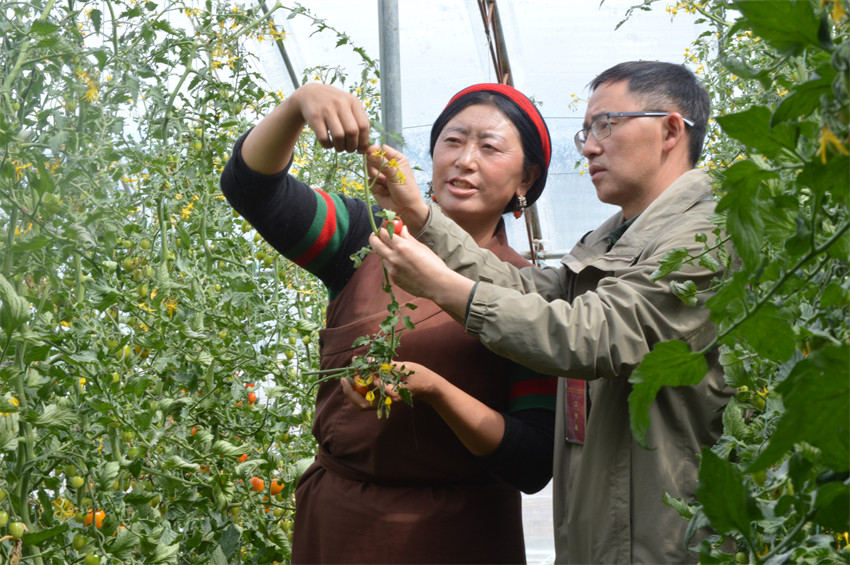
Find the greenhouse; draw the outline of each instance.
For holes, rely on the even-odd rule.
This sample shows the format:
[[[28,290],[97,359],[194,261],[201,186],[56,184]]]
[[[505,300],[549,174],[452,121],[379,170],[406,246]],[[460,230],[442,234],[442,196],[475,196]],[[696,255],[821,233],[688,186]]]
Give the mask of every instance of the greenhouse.
[[[0,241],[0,561],[19,564],[290,563],[327,546],[356,561],[393,562],[410,538],[432,562],[474,561],[476,525],[509,523],[494,539],[511,545],[528,564],[549,564],[626,548],[614,561],[645,561],[657,545],[704,563],[846,563],[850,557],[850,6],[849,0],[388,0],[242,1],[24,0],[0,8]],[[461,313],[442,296],[418,298],[401,268],[380,257],[395,245],[425,246],[396,223],[393,237],[364,220],[398,222],[392,212],[368,213],[384,183],[409,186],[394,153],[330,151],[297,117],[282,155],[290,169],[252,170],[253,149],[232,153],[265,116],[284,114],[312,86],[363,109],[370,141],[402,150],[424,199],[440,188],[429,148],[431,126],[457,91],[476,83],[511,85],[534,102],[547,127],[511,93],[542,146],[551,138],[546,188],[522,214],[505,213],[504,260],[538,264],[523,273],[574,266],[576,244],[609,218],[620,218],[609,271],[590,266],[595,286],[534,297],[538,274],[507,281],[445,252],[421,271],[466,273]],[[616,239],[631,229],[625,206],[599,193],[599,172],[578,149],[615,143],[637,115],[610,108],[586,118],[595,76],[622,61],[665,61],[686,68],[712,100],[704,146],[692,172],[706,180],[698,230],[679,244],[625,260]],[[564,541],[563,530],[583,526],[588,514],[568,524],[563,491],[585,496],[609,471],[564,473],[558,454],[605,451],[582,441],[614,420],[621,423],[629,456],[610,459],[628,473],[671,448],[688,452],[658,473],[634,473],[620,501],[585,511],[610,513],[608,538]],[[532,407],[555,438],[554,481],[520,488],[509,471],[540,461],[498,457],[515,415]],[[227,182],[247,177],[261,187],[274,178],[316,205],[298,241],[282,241],[292,218],[256,220],[275,206],[245,205]],[[531,358],[546,332],[537,320],[499,342],[488,333],[510,303],[539,308],[568,344],[563,355]],[[418,375],[436,375],[477,402],[446,416],[425,392],[410,399]],[[433,508],[472,508],[482,520],[433,518],[434,543],[408,526],[428,515],[417,488],[450,495]],[[327,471],[357,485],[351,491],[296,515],[296,503]],[[403,356],[432,316],[447,320],[430,335],[437,370]],[[572,311],[616,311],[629,301],[633,320],[597,329],[591,316],[561,324]],[[664,108],[638,108],[643,127],[693,126],[691,118]],[[483,413],[499,434],[467,436],[456,422]],[[702,319],[698,330],[668,331],[655,314],[663,307],[681,320]],[[606,412],[595,394],[609,383],[625,391],[618,409]],[[647,484],[688,476],[688,489],[649,497]],[[587,367],[573,361],[615,339],[609,360]],[[478,386],[469,373],[498,372],[504,390]],[[466,504],[476,482],[508,493]],[[671,522],[677,532],[639,540],[632,533]],[[322,539],[313,517],[319,516],[343,521]],[[521,440],[507,453],[552,453]],[[438,253],[444,233],[415,233]],[[340,513],[362,502],[370,509],[365,520]],[[690,434],[690,418],[710,421],[710,431]],[[361,449],[337,458],[338,440]],[[637,500],[643,504],[624,524],[617,521]],[[681,227],[670,223],[658,231],[658,242]],[[350,297],[357,276],[370,292]],[[393,487],[415,493],[386,502]],[[363,313],[346,305],[375,304],[379,311]],[[674,424],[659,418],[666,411],[680,415]],[[369,250],[370,234],[387,238]],[[647,293],[617,294],[638,285]],[[706,397],[724,400],[709,411]]]

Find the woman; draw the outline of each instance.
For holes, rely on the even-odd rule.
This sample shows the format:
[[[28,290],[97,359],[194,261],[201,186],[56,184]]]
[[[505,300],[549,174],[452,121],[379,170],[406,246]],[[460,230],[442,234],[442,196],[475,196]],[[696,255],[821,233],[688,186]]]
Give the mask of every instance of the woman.
[[[519,488],[531,492],[541,489],[551,477],[554,379],[541,378],[485,350],[435,304],[395,290],[398,301],[417,305],[409,314],[416,328],[403,334],[397,357],[412,373],[408,383],[417,405],[394,404],[390,418],[382,420],[345,399],[351,384],[324,383],[319,387],[313,432],[320,446],[316,461],[301,478],[297,490],[292,562],[407,563],[525,562]],[[373,165],[379,159],[369,145],[370,125],[358,99],[327,85],[311,84],[301,87],[238,142],[222,176],[222,190],[232,205],[280,252],[320,277],[332,298],[327,311],[327,327],[321,333],[321,368],[341,368],[363,351],[350,348],[356,338],[374,332],[387,313],[380,260],[371,254],[356,271],[348,257],[367,243],[371,230],[368,215],[377,213],[360,200],[310,189],[286,173],[296,141],[306,123],[322,146],[340,151],[368,152]],[[444,210],[483,245],[518,267],[528,263],[507,246],[501,215],[535,201],[543,188],[550,155],[549,135],[541,116],[524,95],[506,85],[475,85],[458,93],[439,116],[431,131],[434,195]]]

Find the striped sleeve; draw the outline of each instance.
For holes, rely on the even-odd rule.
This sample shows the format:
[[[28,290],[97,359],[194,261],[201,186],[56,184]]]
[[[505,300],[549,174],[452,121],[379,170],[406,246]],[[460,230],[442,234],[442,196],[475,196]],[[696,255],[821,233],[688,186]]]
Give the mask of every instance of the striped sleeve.
[[[539,374],[519,365],[514,365],[514,370],[511,382],[509,396],[509,413],[530,409],[541,409],[554,410],[557,385],[557,379],[552,377]]]
[[[354,272],[351,255],[367,244],[371,230],[366,203],[361,200],[334,193],[313,189],[287,173],[289,168],[275,175],[262,175],[251,170],[240,157],[243,137],[238,140],[221,176],[221,189],[228,201],[262,236],[268,243],[284,256],[317,276],[327,287],[332,298],[341,291]]]

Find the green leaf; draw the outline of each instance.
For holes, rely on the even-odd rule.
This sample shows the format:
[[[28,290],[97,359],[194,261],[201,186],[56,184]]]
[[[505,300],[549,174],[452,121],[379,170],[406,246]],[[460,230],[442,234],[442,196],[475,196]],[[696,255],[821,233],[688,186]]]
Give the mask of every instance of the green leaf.
[[[673,295],[680,299],[685,304],[689,306],[697,306],[697,286],[693,281],[688,280],[683,282],[675,281],[670,281],[670,289]]]
[[[74,411],[69,408],[55,404],[50,404],[45,407],[43,411],[33,423],[37,426],[42,426],[66,429],[78,422],[80,416]]]
[[[58,25],[42,20],[36,20],[32,25],[31,29],[32,33],[39,35],[47,35],[51,34],[55,32],[59,29]]]
[[[730,114],[717,117],[717,121],[726,134],[736,139],[748,147],[769,157],[773,158],[778,156],[788,149],[793,150],[796,146],[796,135],[794,126],[786,123],[771,127],[771,111],[765,106],[754,106],[743,112]]]
[[[224,440],[216,440],[212,446],[212,451],[214,455],[229,456],[239,456],[246,450],[241,446],[236,446]]]
[[[816,495],[814,521],[824,527],[837,532],[846,531],[850,520],[850,485],[836,481],[827,483],[819,487]]]
[[[131,557],[133,549],[139,544],[139,537],[129,530],[120,528],[113,541],[105,546],[106,551],[112,555],[117,559],[121,560],[125,560]]]
[[[682,499],[671,496],[668,492],[664,492],[663,499],[664,504],[673,509],[683,518],[689,520],[694,516],[694,509],[686,502]]]
[[[651,281],[656,281],[668,275],[672,272],[680,268],[685,259],[689,256],[689,252],[687,248],[677,248],[667,253],[661,260],[658,267],[650,276]]]
[[[723,341],[730,341],[736,338],[745,342],[759,354],[767,358],[781,363],[789,360],[795,349],[795,336],[792,326],[792,322],[785,318],[777,307],[768,302],[742,323]]]
[[[805,83],[798,86],[781,100],[774,111],[770,121],[771,127],[786,121],[796,121],[811,114],[821,107],[821,97],[830,93],[832,89],[832,81],[835,73],[830,74]]]
[[[98,488],[105,491],[107,490],[111,490],[114,482],[117,479],[120,468],[119,462],[113,461],[109,461],[104,464],[99,466],[96,471],[96,479]]]
[[[25,533],[22,538],[24,544],[28,546],[36,546],[42,542],[49,539],[63,534],[68,528],[66,523],[59,524],[61,525],[32,533]]]
[[[848,182],[848,171],[850,171],[850,156],[836,155],[828,160],[826,166],[818,160],[806,163],[797,180],[797,184],[802,187],[809,187],[819,196],[830,194],[836,203],[847,205],[850,194],[850,182]]]
[[[723,434],[738,439],[743,439],[748,433],[748,429],[744,419],[742,410],[735,399],[729,402],[724,410],[722,419],[723,425]]]
[[[814,11],[812,2],[808,0],[733,0],[733,7],[742,14],[736,26],[746,29],[751,29],[753,33],[784,54],[791,55],[799,54],[805,48],[811,46],[821,47],[820,31],[821,21]]]
[[[717,325],[719,332],[729,325],[730,321],[736,318],[745,311],[747,301],[746,286],[749,282],[750,274],[744,271],[740,271],[733,274],[732,278],[727,280],[725,284],[711,297],[706,302],[706,307],[710,308],[712,321]]]
[[[762,514],[746,486],[742,475],[733,464],[719,457],[707,447],[703,447],[699,472],[699,481],[696,493],[697,499],[702,503],[704,512],[714,529],[721,534],[743,533],[747,538],[751,538],[751,522],[761,519]]]
[[[639,444],[647,448],[646,436],[650,423],[650,407],[662,386],[685,386],[699,384],[709,368],[703,355],[692,352],[687,344],[681,341],[676,340],[658,343],[631,374],[628,381],[634,386],[628,398],[632,432]]]
[[[785,409],[767,446],[750,466],[748,472],[764,469],[778,460],[798,442],[804,441],[820,449],[823,463],[836,472],[847,471],[850,466],[850,381],[847,377],[850,366],[850,345],[831,345],[814,352],[797,364],[786,379],[775,388],[783,397]]]
[[[177,563],[177,557],[180,547],[179,543],[168,545],[161,543],[156,546],[156,547],[149,563],[153,564],[162,563]]]
[[[776,173],[759,168],[753,161],[746,160],[734,164],[723,173],[725,194],[718,204],[717,211],[726,213],[726,231],[731,237],[737,252],[746,266],[752,268],[761,262],[761,251],[764,227],[763,217],[769,213],[764,202],[760,197],[760,189],[763,182],[777,177]]]

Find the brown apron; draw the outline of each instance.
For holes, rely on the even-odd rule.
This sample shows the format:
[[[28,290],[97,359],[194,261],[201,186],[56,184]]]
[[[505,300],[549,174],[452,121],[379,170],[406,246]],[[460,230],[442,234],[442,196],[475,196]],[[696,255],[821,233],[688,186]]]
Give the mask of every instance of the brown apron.
[[[296,512],[292,557],[293,563],[525,563],[519,491],[488,473],[461,443],[434,410],[424,402],[412,408],[400,402],[393,405],[389,419],[378,419],[374,412],[360,410],[347,401],[336,380],[319,386],[313,432],[320,446],[316,460],[299,481],[296,494]],[[393,288],[399,304],[414,303],[416,310],[403,309],[415,324],[415,330],[403,333],[397,359],[421,363],[496,410],[506,410],[512,363],[489,352],[435,304]],[[378,325],[386,316],[387,295],[382,291],[383,275],[379,258],[371,254],[327,309],[327,328],[321,332],[321,368],[344,367],[358,351],[350,347],[358,336],[375,333]],[[488,247],[502,258],[522,267],[528,263],[508,247],[501,228]]]

